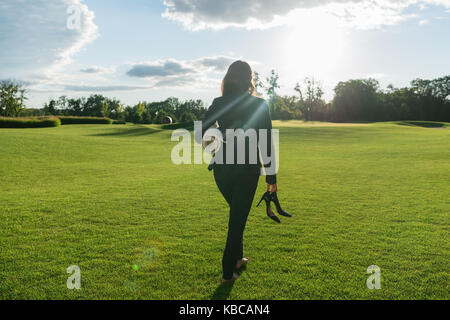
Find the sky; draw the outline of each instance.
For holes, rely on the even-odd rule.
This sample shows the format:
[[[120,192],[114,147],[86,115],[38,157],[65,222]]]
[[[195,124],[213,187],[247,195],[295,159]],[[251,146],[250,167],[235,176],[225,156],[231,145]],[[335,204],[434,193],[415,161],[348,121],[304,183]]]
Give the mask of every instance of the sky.
[[[172,97],[183,99],[203,99],[207,105],[220,93],[220,83],[230,63],[238,59],[248,61],[253,69],[265,77],[274,68],[280,77],[279,94],[295,94],[294,87],[306,77],[313,77],[321,83],[328,101],[333,97],[333,89],[339,81],[364,78],[376,78],[383,88],[392,83],[395,87],[407,86],[414,78],[430,79],[450,74],[450,0],[203,0],[0,0],[0,79],[14,79],[26,85],[28,98],[27,106],[39,108],[50,99],[65,95],[69,97],[87,96],[96,93],[119,99],[130,106],[141,101],[157,101]]]

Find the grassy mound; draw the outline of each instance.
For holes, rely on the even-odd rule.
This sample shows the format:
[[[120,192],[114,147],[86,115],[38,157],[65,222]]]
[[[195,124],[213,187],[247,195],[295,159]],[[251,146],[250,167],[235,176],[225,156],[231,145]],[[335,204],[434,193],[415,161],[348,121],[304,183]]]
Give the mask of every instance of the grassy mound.
[[[53,127],[61,126],[61,122],[59,118],[53,117],[31,118],[14,118],[0,117],[0,128],[32,128]]]
[[[447,124],[445,123],[440,122],[424,121],[404,121],[397,124],[401,125],[412,126],[417,126],[427,128],[443,128],[447,126]]]
[[[112,124],[113,120],[105,117],[84,117],[66,116],[62,116],[58,118],[61,120],[61,125],[78,124]]]

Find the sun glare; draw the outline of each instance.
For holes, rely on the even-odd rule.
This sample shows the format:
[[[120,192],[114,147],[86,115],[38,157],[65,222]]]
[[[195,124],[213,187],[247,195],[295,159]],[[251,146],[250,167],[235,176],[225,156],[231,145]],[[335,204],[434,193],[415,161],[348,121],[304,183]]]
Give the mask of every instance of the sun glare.
[[[344,47],[344,31],[339,25],[337,21],[328,15],[322,14],[305,14],[307,13],[298,16],[283,39],[285,62],[287,68],[298,70],[303,74],[315,74],[329,71],[335,67],[339,62],[342,56]]]

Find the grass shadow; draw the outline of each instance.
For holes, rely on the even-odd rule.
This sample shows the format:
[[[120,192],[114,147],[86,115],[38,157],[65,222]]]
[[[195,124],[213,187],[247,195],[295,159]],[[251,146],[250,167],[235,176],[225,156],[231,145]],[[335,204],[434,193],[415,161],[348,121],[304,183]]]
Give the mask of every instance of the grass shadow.
[[[215,290],[211,297],[211,300],[227,300],[227,299],[230,295],[231,292],[234,285],[234,281],[227,283],[223,283],[218,286]]]
[[[113,128],[107,132],[97,133],[89,136],[102,136],[106,137],[108,136],[112,137],[116,136],[117,137],[121,136],[132,137],[143,136],[165,131],[168,130],[185,129],[191,131],[194,129],[194,122],[187,122],[185,123],[179,123],[163,125],[159,125],[154,127],[142,126],[144,125],[125,126]]]
[[[445,125],[447,124],[438,122],[422,121],[404,121],[398,123],[399,125],[410,126],[417,126],[425,128],[442,128],[447,126]]]
[[[108,132],[104,133],[93,134],[92,136],[141,136],[148,135],[160,132],[163,131],[158,129],[146,127],[134,127],[132,128],[126,127],[122,128],[115,128],[112,130]]]
[[[235,281],[234,281],[227,283],[223,283],[218,286],[215,291],[211,297],[211,300],[226,300],[229,296],[234,285]],[[243,272],[247,270],[247,266],[242,264],[241,268],[236,272],[240,274],[241,276]]]
[[[183,123],[178,123],[162,125],[161,128],[164,130],[172,130],[181,129],[185,129],[190,131],[194,129],[194,123],[192,122],[181,122]]]

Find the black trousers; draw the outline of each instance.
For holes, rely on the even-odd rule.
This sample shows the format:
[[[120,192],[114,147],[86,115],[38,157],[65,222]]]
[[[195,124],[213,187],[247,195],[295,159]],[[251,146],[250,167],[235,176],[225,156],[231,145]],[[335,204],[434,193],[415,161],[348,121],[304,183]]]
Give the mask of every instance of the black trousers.
[[[230,209],[228,227],[228,232],[226,244],[223,255],[222,263],[223,273],[223,278],[228,280],[232,278],[237,261],[243,257],[243,235],[247,219],[251,208],[258,183],[259,177],[259,173],[239,174],[230,169],[225,166],[215,166],[214,171],[214,177],[217,185],[220,191],[229,205]]]

